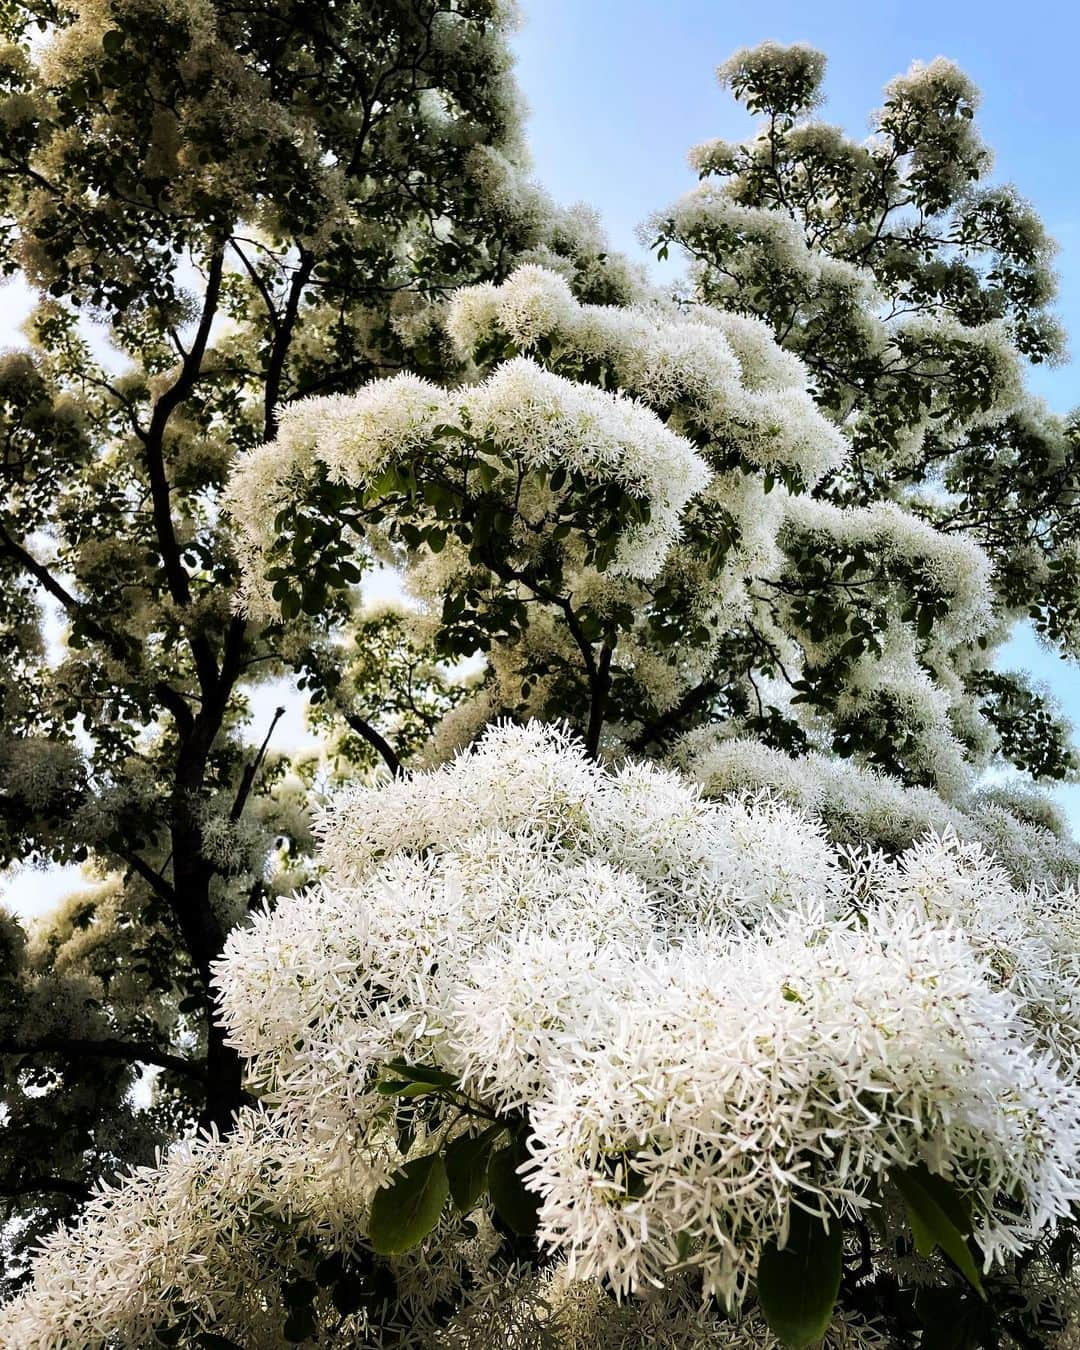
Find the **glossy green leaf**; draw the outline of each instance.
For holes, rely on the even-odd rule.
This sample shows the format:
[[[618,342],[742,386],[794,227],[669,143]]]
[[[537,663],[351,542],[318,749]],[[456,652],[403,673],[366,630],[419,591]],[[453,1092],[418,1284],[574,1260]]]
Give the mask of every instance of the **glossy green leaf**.
[[[520,1236],[529,1236],[536,1231],[538,1208],[538,1197],[526,1188],[517,1170],[525,1158],[524,1151],[516,1142],[491,1154],[487,1174],[489,1193],[497,1214],[512,1231]]]
[[[832,1316],[842,1273],[842,1234],[840,1222],[834,1216],[827,1229],[820,1218],[793,1206],[787,1243],[781,1250],[774,1240],[765,1247],[760,1258],[757,1274],[757,1295],[759,1304],[771,1330],[788,1350],[802,1350],[823,1338]]]
[[[971,1234],[971,1217],[965,1202],[948,1180],[931,1173],[924,1165],[894,1173],[892,1179],[904,1199],[915,1245],[919,1255],[929,1256],[937,1246],[947,1254],[981,1296],[985,1297],[978,1270],[966,1239]]]
[[[457,1079],[452,1075],[433,1066],[421,1065],[411,1065],[398,1061],[387,1064],[386,1068],[400,1079],[415,1083],[426,1084],[438,1087],[456,1087]]]
[[[451,1196],[459,1211],[466,1212],[473,1208],[486,1185],[488,1164],[494,1141],[503,1131],[501,1126],[495,1125],[478,1135],[463,1135],[454,1140],[446,1149],[445,1161]]]

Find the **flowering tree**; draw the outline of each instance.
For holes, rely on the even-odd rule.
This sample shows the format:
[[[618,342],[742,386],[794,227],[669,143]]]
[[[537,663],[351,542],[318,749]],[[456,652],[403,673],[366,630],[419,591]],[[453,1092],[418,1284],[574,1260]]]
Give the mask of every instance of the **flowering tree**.
[[[824,59],[810,48],[768,45],[738,53],[720,69],[721,80],[762,123],[746,143],[708,142],[690,154],[703,184],[652,222],[659,251],[675,246],[690,260],[695,300],[763,318],[784,349],[798,354],[812,375],[816,399],[845,430],[850,454],[816,496],[837,506],[897,502],[944,533],[977,541],[988,554],[996,624],[1022,616],[1071,657],[1078,653],[1078,531],[1075,423],[1055,417],[1022,391],[1016,359],[1054,360],[1063,342],[1047,306],[1053,297],[1052,245],[1034,211],[1010,188],[983,184],[992,157],[974,127],[977,93],[959,69],[941,58],[890,83],[869,140],[861,144],[810,116],[819,99]],[[818,561],[787,580],[783,597],[807,615],[816,650],[808,654],[805,697],[825,712],[837,712],[845,677],[832,669],[838,650],[860,653],[876,645],[870,629],[840,631],[840,614],[856,597],[837,583],[859,587],[869,565],[841,539],[821,550],[830,529],[819,514],[795,548]],[[973,747],[990,728],[1004,755],[1036,777],[1060,777],[1071,757],[1050,710],[1024,677],[993,671],[978,661],[960,671],[953,729]],[[843,754],[856,742],[892,773],[900,769],[905,747],[891,710],[878,706],[833,745]],[[933,602],[915,603],[919,638],[933,639],[936,618]],[[989,726],[976,731],[958,707],[971,701]],[[812,630],[844,641],[820,642]]]
[[[90,882],[27,938],[5,920],[0,1032],[0,1206],[4,1238],[23,1246],[86,1198],[92,1183],[201,1121],[226,1129],[242,1099],[240,1061],[210,1017],[209,980],[228,931],[253,906],[302,882],[312,841],[304,807],[316,765],[275,754],[269,715],[250,746],[242,728],[253,687],[270,676],[291,674],[325,692],[323,718],[340,773],[360,772],[389,747],[378,729],[391,717],[404,756],[454,700],[425,654],[401,639],[395,616],[364,613],[344,598],[320,611],[256,624],[234,610],[238,573],[218,502],[231,455],[275,436],[280,409],[312,393],[348,389],[403,365],[442,368],[409,316],[455,283],[502,276],[519,255],[575,257],[583,285],[607,299],[602,243],[587,217],[560,216],[522,176],[516,97],[505,43],[511,12],[499,3],[221,5],[197,0],[80,2],[4,5],[0,264],[37,291],[26,348],[0,357],[0,644],[0,860],[89,861]],[[159,1071],[152,1111],[132,1108],[130,1089],[139,1064]]]
[[[766,47],[724,68],[766,127],[749,146],[700,152],[732,180],[661,217],[659,231],[697,258],[693,294],[667,300],[556,220],[525,257],[397,324],[401,369],[348,392],[302,389],[234,459],[222,500],[236,548],[239,611],[259,632],[299,633],[305,682],[332,709],[358,688],[382,698],[381,775],[357,779],[319,807],[309,884],[259,897],[211,961],[223,1044],[244,1060],[247,1101],[233,1118],[92,1199],[77,1226],[51,1235],[0,1327],[18,1345],[772,1346],[1067,1345],[1080,1326],[1071,1269],[1080,1178],[1076,948],[1080,856],[1040,798],[975,791],[982,769],[1007,761],[1050,779],[1072,768],[1064,730],[1041,695],[994,670],[993,651],[1018,613],[1033,612],[1050,638],[1071,641],[1074,460],[1069,430],[1040,413],[1047,459],[1024,458],[1021,359],[1051,352],[1045,241],[1013,197],[969,188],[982,163],[967,86],[950,66],[916,71],[889,91],[880,140],[863,152],[806,120],[822,71],[816,53]],[[373,563],[398,568],[412,603],[365,625],[366,650],[342,672],[317,622],[346,619]],[[400,703],[402,666],[428,670],[423,716]],[[978,455],[1000,472],[999,489],[983,499]],[[1012,220],[969,238],[960,221]],[[1043,589],[1012,574],[1043,565]]]

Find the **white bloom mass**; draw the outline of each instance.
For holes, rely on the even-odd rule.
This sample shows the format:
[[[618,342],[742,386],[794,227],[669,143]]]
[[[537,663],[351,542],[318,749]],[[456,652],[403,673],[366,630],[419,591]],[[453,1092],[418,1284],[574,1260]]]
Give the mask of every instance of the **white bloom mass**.
[[[343,793],[320,821],[322,881],[232,933],[217,972],[222,1017],[265,1105],[230,1143],[204,1143],[92,1202],[79,1227],[51,1238],[34,1286],[5,1311],[4,1329],[22,1345],[144,1343],[150,1310],[175,1295],[196,1311],[214,1302],[197,1258],[205,1242],[236,1241],[233,1305],[244,1305],[245,1236],[255,1214],[290,1212],[295,1232],[320,1232],[333,1246],[361,1239],[371,1198],[400,1162],[439,1147],[425,1131],[402,1144],[377,1087],[389,1061],[431,1066],[450,1076],[460,1100],[505,1119],[518,1112],[528,1123],[523,1179],[538,1201],[538,1241],[562,1260],[570,1290],[601,1279],[625,1297],[667,1286],[685,1269],[698,1271],[703,1292],[737,1304],[745,1295],[764,1244],[785,1234],[793,1205],[847,1218],[876,1202],[901,1170],[922,1165],[948,1179],[972,1207],[975,1239],[987,1264],[1030,1243],[1080,1201],[1080,1092],[1073,1083],[1080,985],[1059,933],[1077,928],[1076,894],[1019,893],[978,846],[932,835],[896,860],[834,849],[819,826],[766,796],[710,801],[681,773],[641,764],[602,769],[560,728],[501,724],[442,769]],[[144,1229],[153,1214],[163,1236],[149,1256]],[[446,1244],[450,1211],[430,1242]]]
[[[248,607],[274,611],[263,571],[280,536],[279,512],[304,500],[305,489],[317,475],[362,491],[373,488],[386,468],[418,459],[417,474],[455,479],[446,448],[436,444],[449,427],[458,441],[479,449],[487,476],[479,486],[502,492],[511,511],[521,504],[521,476],[532,471],[577,473],[590,483],[616,485],[648,507],[644,519],[624,530],[612,563],[612,572],[645,578],[656,574],[678,532],[683,509],[709,480],[709,469],[689,441],[669,428],[641,402],[562,378],[524,357],[500,365],[487,380],[451,393],[410,374],[372,383],[355,395],[306,400],[286,411],[278,439],[247,452],[239,460],[227,494],[228,509],[239,531],[237,549],[244,567]],[[474,489],[479,461],[474,457],[462,471]]]
[[[539,267],[522,266],[502,285],[464,288],[451,300],[446,329],[462,354],[469,357],[483,344],[498,339],[528,353],[545,341],[556,364],[566,359],[609,366],[618,388],[680,424],[699,429],[721,448],[735,446],[748,462],[762,468],[791,467],[809,484],[844,461],[847,446],[840,432],[819,411],[809,393],[807,372],[798,359],[780,349],[764,323],[698,308],[685,313],[659,302],[634,308],[578,304],[563,277]]]

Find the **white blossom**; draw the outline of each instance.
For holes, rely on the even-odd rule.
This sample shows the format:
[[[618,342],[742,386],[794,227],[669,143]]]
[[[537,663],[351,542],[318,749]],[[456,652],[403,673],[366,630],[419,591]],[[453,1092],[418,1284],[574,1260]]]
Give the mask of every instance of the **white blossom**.
[[[445,325],[463,355],[470,355],[484,342],[507,340],[520,351],[534,351],[542,339],[551,346],[553,361],[572,353],[580,360],[609,363],[621,389],[671,418],[676,427],[686,418],[705,430],[723,448],[734,446],[748,462],[762,468],[791,467],[810,484],[844,461],[847,446],[840,432],[819,412],[808,391],[806,370],[796,356],[782,352],[762,323],[694,308],[688,315],[658,302],[628,307],[578,305],[564,277],[533,264],[518,268],[501,286],[486,285],[461,289],[450,303]]]
[[[91,1204],[79,1227],[50,1239],[29,1290],[3,1313],[22,1345],[137,1343],[167,1295],[250,1336],[270,1316],[255,1298],[257,1258],[243,1236],[262,1213],[288,1213],[296,1233],[319,1231],[332,1245],[362,1233],[370,1198],[400,1158],[375,1081],[389,1060],[434,1064],[453,1075],[462,1094],[496,1112],[524,1111],[530,1124],[525,1182],[538,1195],[540,1243],[561,1257],[570,1287],[603,1279],[625,1296],[668,1297],[688,1260],[705,1289],[736,1305],[747,1295],[763,1244],[784,1234],[793,1202],[839,1220],[870,1205],[895,1170],[925,1164],[967,1195],[986,1264],[1031,1245],[1080,1201],[1080,1092],[1072,1082],[1080,1031],[1077,893],[1020,890],[978,845],[933,835],[893,859],[832,849],[821,826],[760,795],[709,802],[681,773],[636,763],[603,770],[560,728],[502,725],[490,729],[474,750],[431,772],[344,793],[318,823],[323,880],[232,933],[217,971],[223,1020],[264,1102],[230,1141],[195,1144]],[[436,1252],[459,1239],[443,1228],[401,1266],[409,1300],[451,1278]],[[540,1326],[528,1276],[502,1297],[505,1316]],[[456,1341],[498,1314],[481,1281]],[[436,1146],[421,1131],[415,1152]]]

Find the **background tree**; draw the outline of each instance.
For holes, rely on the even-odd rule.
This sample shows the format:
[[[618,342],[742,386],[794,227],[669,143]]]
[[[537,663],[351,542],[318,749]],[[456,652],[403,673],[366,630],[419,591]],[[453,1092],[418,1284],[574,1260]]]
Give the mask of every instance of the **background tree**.
[[[704,184],[653,222],[659,251],[676,244],[691,262],[692,302],[762,317],[785,349],[798,353],[810,371],[816,400],[845,431],[852,449],[842,469],[816,488],[818,499],[844,505],[900,504],[943,533],[975,539],[991,558],[996,630],[979,637],[983,649],[1024,616],[1066,656],[1076,656],[1078,480],[1074,420],[1057,418],[1023,391],[1017,362],[1054,360],[1063,342],[1049,307],[1054,295],[1053,246],[1035,212],[1012,187],[986,184],[992,157],[975,128],[978,93],[958,68],[941,58],[891,82],[865,143],[813,117],[820,98],[825,59],[811,48],[766,45],[738,53],[720,68],[720,79],[760,121],[746,142],[708,141],[690,154]],[[909,752],[896,712],[884,703],[843,711],[841,689],[847,664],[881,644],[872,577],[876,558],[834,544],[823,550],[825,517],[818,513],[814,531],[794,528],[788,546],[793,564],[774,600],[800,621],[803,670],[796,697],[839,722],[830,747],[844,755],[858,753],[915,782],[932,780]],[[958,671],[950,728],[975,760],[991,752],[1045,782],[1076,769],[1067,731],[1042,693],[1022,674],[996,671],[974,652]],[[921,661],[934,670],[933,607],[915,600]],[[766,652],[743,635],[738,654],[753,669]],[[786,723],[774,707],[765,740]]]
[[[281,408],[306,395],[347,389],[400,366],[439,367],[416,308],[460,281],[500,276],[523,249],[569,258],[604,291],[603,247],[587,217],[560,214],[523,178],[516,96],[505,41],[512,14],[502,3],[227,4],[92,1],[3,7],[2,264],[37,290],[28,348],[0,361],[2,704],[0,711],[1,860],[87,861],[98,881],[67,901],[26,943],[14,933],[5,945],[0,1156],[4,1232],[24,1246],[123,1162],[149,1160],[156,1145],[197,1120],[226,1130],[242,1098],[239,1061],[211,1017],[207,981],[229,928],[252,908],[303,879],[310,839],[304,807],[317,765],[287,762],[272,746],[276,716],[246,732],[251,691],[270,677],[293,674],[325,704],[343,773],[385,758],[396,768],[442,707],[444,676],[420,656],[379,669],[389,630],[346,600],[308,594],[302,613],[257,625],[235,611],[237,571],[217,502],[231,457],[274,436]],[[159,1070],[152,1111],[131,1104],[139,1067]]]

